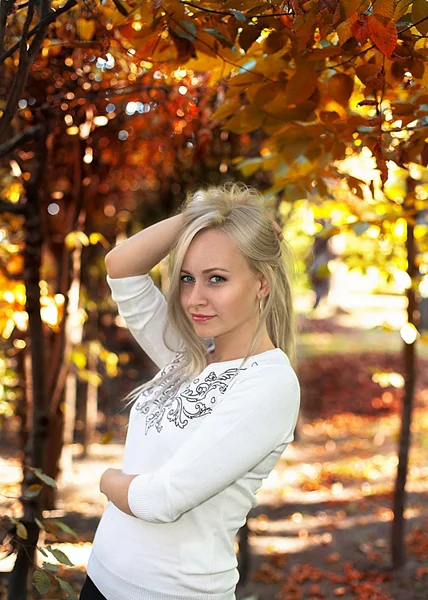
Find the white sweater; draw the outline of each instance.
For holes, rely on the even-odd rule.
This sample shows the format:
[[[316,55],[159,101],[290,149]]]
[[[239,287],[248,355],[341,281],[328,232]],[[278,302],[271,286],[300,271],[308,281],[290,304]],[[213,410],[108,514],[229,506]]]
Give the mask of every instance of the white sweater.
[[[257,503],[256,493],[293,438],[300,402],[299,382],[286,354],[277,348],[254,356],[245,363],[235,381],[242,358],[209,364],[196,378],[183,384],[169,406],[163,407],[157,402],[149,408],[146,404],[148,398],[161,397],[161,390],[143,394],[132,404],[124,452],[123,473],[139,475],[131,482],[128,495],[129,505],[135,516],[128,516],[109,501],[96,531],[87,572],[107,600],[235,600],[235,590],[239,577],[233,539],[250,511]],[[166,318],[166,300],[148,274],[118,279],[107,278],[119,311],[137,341],[160,369],[154,379],[168,369],[172,369],[180,357],[180,352],[172,353],[162,342],[162,331]]]

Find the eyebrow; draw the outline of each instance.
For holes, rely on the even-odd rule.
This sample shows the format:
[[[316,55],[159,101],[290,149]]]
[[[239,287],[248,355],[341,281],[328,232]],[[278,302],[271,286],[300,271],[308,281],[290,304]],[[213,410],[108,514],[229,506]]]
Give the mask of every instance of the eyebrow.
[[[227,270],[222,268],[217,267],[213,267],[213,268],[206,269],[203,271],[202,272],[203,274],[208,273],[214,271],[222,271],[228,273],[230,273],[231,272]],[[185,273],[190,274],[190,272],[184,269],[181,269],[181,272]]]

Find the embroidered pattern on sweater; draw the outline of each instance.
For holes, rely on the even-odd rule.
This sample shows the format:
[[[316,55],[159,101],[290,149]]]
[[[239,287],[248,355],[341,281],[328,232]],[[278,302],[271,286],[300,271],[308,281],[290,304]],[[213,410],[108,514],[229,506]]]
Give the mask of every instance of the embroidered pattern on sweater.
[[[135,410],[146,416],[145,436],[153,426],[157,432],[161,432],[163,428],[162,422],[165,417],[177,427],[184,428],[191,420],[211,413],[217,397],[211,393],[218,388],[221,395],[227,391],[230,383],[236,376],[240,370],[247,369],[235,367],[227,369],[219,375],[212,370],[202,378],[200,376],[193,380],[193,385],[198,384],[192,389],[189,385],[176,395],[168,406],[164,403],[170,389],[168,382],[164,382],[160,392],[154,400],[150,401],[141,400],[135,403]],[[173,369],[181,357],[177,357],[162,369],[159,376]],[[143,391],[143,396],[150,394],[153,388]],[[250,366],[256,366],[258,362],[253,362]]]

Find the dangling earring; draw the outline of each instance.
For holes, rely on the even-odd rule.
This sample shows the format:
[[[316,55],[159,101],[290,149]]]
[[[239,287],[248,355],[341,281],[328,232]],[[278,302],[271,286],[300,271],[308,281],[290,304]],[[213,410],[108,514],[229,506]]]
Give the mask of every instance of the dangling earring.
[[[262,309],[262,297],[260,297],[259,302],[259,314],[261,313]]]

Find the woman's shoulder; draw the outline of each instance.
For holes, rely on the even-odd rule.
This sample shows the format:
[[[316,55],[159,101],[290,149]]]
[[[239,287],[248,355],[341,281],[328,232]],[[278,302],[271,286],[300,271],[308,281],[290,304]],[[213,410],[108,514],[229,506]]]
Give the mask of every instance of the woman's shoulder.
[[[299,381],[296,373],[286,353],[281,348],[275,348],[251,357],[239,368],[239,377],[236,379],[244,383],[246,382],[258,387],[262,390],[271,390],[281,388],[296,388],[296,391],[300,391]]]

